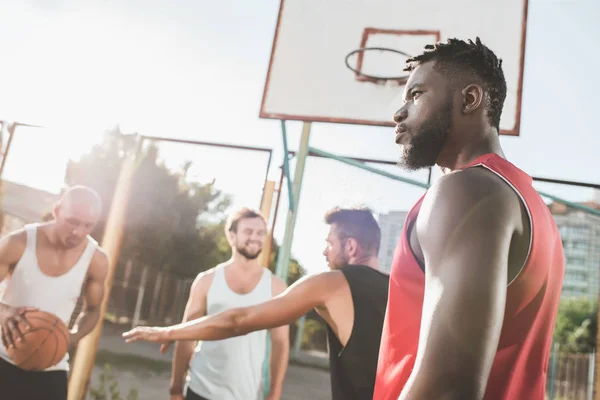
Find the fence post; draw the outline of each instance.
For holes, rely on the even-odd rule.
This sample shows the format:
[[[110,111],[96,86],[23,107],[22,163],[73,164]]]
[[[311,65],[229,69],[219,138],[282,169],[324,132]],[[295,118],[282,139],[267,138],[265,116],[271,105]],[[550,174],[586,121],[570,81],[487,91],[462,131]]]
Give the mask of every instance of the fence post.
[[[153,323],[156,319],[157,312],[158,302],[161,292],[163,277],[163,272],[158,272],[156,276],[155,284],[151,303],[150,308],[150,314],[148,319]]]
[[[594,381],[595,373],[594,375],[595,361],[595,350],[594,350],[589,357],[588,377],[588,381],[587,400],[592,400],[593,398]]]
[[[132,327],[136,327],[139,323],[141,311],[144,295],[146,285],[148,266],[144,266],[139,287],[138,292],[135,309],[132,321]]]
[[[552,358],[550,372],[550,389],[549,400],[554,400],[555,387],[556,381],[556,370],[557,360],[559,348],[559,343],[555,343],[553,347]]]

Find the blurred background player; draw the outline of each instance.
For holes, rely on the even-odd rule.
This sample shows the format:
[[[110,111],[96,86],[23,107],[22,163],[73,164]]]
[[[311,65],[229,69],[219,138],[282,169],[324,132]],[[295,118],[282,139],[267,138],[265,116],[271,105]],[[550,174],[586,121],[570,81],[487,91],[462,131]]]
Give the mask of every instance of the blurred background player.
[[[67,396],[67,386],[68,356],[54,366],[44,371],[25,371],[15,366],[7,354],[7,347],[27,345],[21,338],[22,330],[27,329],[26,309],[34,308],[55,314],[68,326],[78,299],[81,293],[85,301],[84,306],[70,335],[69,345],[72,349],[79,340],[93,330],[99,318],[101,304],[104,294],[104,283],[108,268],[108,257],[89,235],[101,216],[101,202],[96,192],[84,186],[75,186],[66,191],[54,209],[54,220],[41,224],[31,224],[9,234],[0,241],[0,281],[7,280],[5,290],[0,300],[0,325],[2,332],[2,343],[0,347],[0,392],[5,399],[52,400],[65,400]]]
[[[295,283],[281,295],[264,303],[249,307],[236,308],[208,317],[202,318],[172,327],[160,328],[137,328],[123,335],[127,341],[146,340],[162,343],[174,340],[216,340],[243,335],[253,331],[289,324],[314,308],[327,322],[332,396],[333,400],[372,400],[381,333],[386,308],[389,276],[378,271],[378,255],[381,235],[379,227],[370,210],[362,208],[350,209],[335,208],[326,214],[325,221],[330,227],[324,254],[332,271],[305,277]]]
[[[198,275],[193,284],[184,315],[184,322],[207,315],[212,315],[229,309],[262,303],[283,292],[288,286],[259,263],[258,257],[262,250],[267,233],[266,222],[259,212],[248,208],[242,208],[229,216],[225,228],[228,241],[232,249],[232,255],[229,261]],[[182,400],[187,373],[187,391],[185,399],[190,400],[204,399],[209,400],[254,400],[263,398],[262,377],[267,346],[267,331],[263,330],[243,336],[221,341],[203,342],[197,345],[194,341],[177,342],[173,362],[170,388],[171,400]],[[289,326],[281,326],[270,330],[271,336],[271,385],[268,399],[280,399],[289,356]]]

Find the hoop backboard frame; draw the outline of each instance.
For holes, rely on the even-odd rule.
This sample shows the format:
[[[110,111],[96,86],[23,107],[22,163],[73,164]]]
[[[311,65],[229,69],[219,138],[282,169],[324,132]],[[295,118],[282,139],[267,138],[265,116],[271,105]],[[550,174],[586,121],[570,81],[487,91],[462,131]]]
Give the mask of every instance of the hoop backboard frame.
[[[384,29],[372,27],[366,27],[363,31],[362,39],[360,44],[360,48],[368,48],[368,42],[371,37],[382,34],[389,35],[396,35],[400,36],[405,35],[432,35],[436,37],[435,41],[440,42],[441,35],[439,30],[406,30]],[[356,69],[360,73],[355,73],[356,80],[364,82],[381,83],[381,80],[371,78],[361,75],[364,59],[364,52],[359,52],[357,56]],[[391,79],[397,84],[402,85],[407,82],[408,78],[404,79]]]
[[[354,113],[350,112],[352,116],[326,115],[316,112],[308,112],[297,110],[292,107],[282,107],[274,106],[277,102],[273,100],[269,101],[269,97],[273,91],[273,85],[281,84],[282,69],[276,70],[277,57],[281,56],[282,36],[282,22],[286,5],[299,0],[281,0],[273,41],[267,74],[260,108],[259,117],[267,119],[292,120],[314,122],[390,127],[395,125],[392,119],[393,113],[387,112],[385,118],[353,117]],[[508,113],[508,122],[501,126],[500,135],[519,136],[520,132],[522,99],[528,10],[528,0],[513,0],[510,11],[514,15],[512,33],[514,47],[510,47],[510,54],[498,54],[504,61],[503,65],[507,75],[507,57],[513,64],[513,74],[517,77],[508,82],[509,91],[503,112],[503,120]],[[481,36],[476,30],[471,37],[456,36],[451,32],[445,35],[443,30],[436,26],[431,26],[420,29],[416,29],[412,26],[401,29],[397,26],[379,26],[373,23],[366,23],[361,30],[361,37],[357,39],[353,48],[346,50],[354,50],[365,47],[370,47],[368,43],[370,37],[379,34],[394,34],[415,35],[422,34],[433,35],[438,42],[449,37],[469,38],[474,40],[475,36]],[[342,56],[339,63],[344,70],[353,77],[355,82],[360,82],[366,85],[380,85],[381,83],[355,73],[347,69]],[[313,70],[315,61],[308,56],[297,60],[301,66],[305,64]],[[356,68],[360,71],[364,62],[362,53],[358,53]],[[317,87],[316,90],[336,90],[335,88]],[[294,91],[289,91],[286,96],[295,96]],[[278,88],[280,97],[285,92]],[[486,37],[482,37],[483,43],[488,43]],[[495,46],[491,45],[492,50],[498,53]],[[324,5],[320,4],[313,7],[321,7]],[[289,75],[289,79],[293,79],[293,75]],[[306,101],[310,101],[305,93]],[[512,103],[508,100],[512,95]],[[306,14],[306,7],[302,11]],[[517,42],[520,48],[516,48]]]

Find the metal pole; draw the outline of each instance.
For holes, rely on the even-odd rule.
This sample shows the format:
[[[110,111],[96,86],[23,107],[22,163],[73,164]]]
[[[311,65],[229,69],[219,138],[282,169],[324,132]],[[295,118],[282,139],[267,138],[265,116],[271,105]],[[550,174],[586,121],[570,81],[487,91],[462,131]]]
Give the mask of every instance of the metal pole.
[[[261,213],[267,222],[267,227],[271,212],[275,182],[271,181],[265,181],[260,208]],[[271,343],[270,332],[267,330],[265,352],[265,357],[263,367],[263,385],[265,397],[268,396],[270,389],[270,367]],[[260,257],[260,263],[268,268],[269,258],[270,260],[271,244],[271,236],[267,234],[266,242]]]
[[[289,210],[294,210],[295,205],[294,202],[294,193],[292,185],[291,177],[291,173],[289,165],[288,151],[287,138],[287,133],[285,124],[285,120],[281,120],[282,144],[283,144],[284,156],[283,165],[285,176],[286,174],[288,189],[288,199],[289,197],[288,206]]]
[[[304,122],[303,127],[299,151],[298,153],[295,171],[295,175],[292,189],[293,197],[291,201],[295,206],[289,209],[287,214],[285,230],[283,241],[279,250],[276,273],[284,282],[287,282],[289,263],[294,230],[298,208],[298,205],[304,173],[304,169],[308,153],[311,124],[310,122]],[[284,163],[287,157],[287,152],[284,153]]]
[[[303,315],[298,321],[297,333],[296,333],[293,350],[292,354],[292,358],[297,359],[299,356],[301,350],[303,334],[306,316]]]
[[[396,180],[427,189],[431,185],[400,176],[369,166],[357,161],[344,157],[339,156],[332,153],[311,147],[310,152],[336,160],[356,167],[365,170]],[[550,194],[540,191],[537,192],[542,196],[563,204],[571,208],[581,210],[593,215],[600,216],[600,211],[584,205],[572,202]]]
[[[279,169],[281,169],[280,178],[277,189],[276,188],[277,193],[276,197],[275,208],[272,222],[271,226],[270,237],[271,243],[274,243],[274,232],[276,224],[280,202],[281,197],[282,187],[284,177],[284,173],[283,166]]]
[[[588,390],[587,400],[592,400],[593,398],[593,392],[594,372],[595,368],[594,367],[594,363],[596,351],[594,350],[590,356],[589,362],[588,373],[588,386],[587,390]]]
[[[17,124],[15,123],[14,123],[6,128],[9,135],[8,140],[6,147],[6,148],[3,152],[2,161],[0,165],[0,178],[2,177],[6,162],[9,151],[10,150],[13,139]]]
[[[273,197],[275,185],[275,181],[266,181],[264,186],[262,199],[261,203],[260,208],[261,213],[267,222],[267,228],[268,226],[268,222],[270,218],[273,200]],[[270,237],[267,230],[267,235],[265,243],[262,251],[260,257],[260,263],[268,267],[272,245]]]
[[[325,151],[311,147],[309,150],[312,153],[339,161],[356,167],[365,170],[396,180],[400,181],[427,189],[431,186],[426,183],[420,182],[412,179],[399,176],[370,166],[358,161],[348,158],[344,157]]]
[[[134,154],[127,155],[122,165],[115,191],[114,198],[106,225],[105,233],[102,240],[102,246],[109,256],[109,267],[105,285],[105,293],[101,306],[99,319],[93,331],[82,339],[78,345],[73,364],[68,391],[68,400],[81,400],[85,398],[89,381],[95,358],[104,318],[114,275],[117,264],[124,231],[125,216],[131,187],[131,181],[137,166],[138,156],[141,152],[143,139],[139,138]]]
[[[559,343],[555,343],[552,350],[552,358],[550,372],[549,381],[550,379],[550,387],[549,400],[553,400],[554,398],[555,387],[556,381],[556,370],[558,359],[558,357]]]

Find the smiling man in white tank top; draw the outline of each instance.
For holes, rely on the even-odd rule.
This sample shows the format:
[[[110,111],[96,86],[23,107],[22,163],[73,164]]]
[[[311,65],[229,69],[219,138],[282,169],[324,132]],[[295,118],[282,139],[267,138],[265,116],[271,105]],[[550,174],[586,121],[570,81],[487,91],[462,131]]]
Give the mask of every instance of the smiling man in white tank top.
[[[101,215],[101,202],[96,192],[84,186],[74,186],[66,191],[54,210],[54,220],[41,224],[31,224],[0,239],[0,282],[7,284],[0,298],[0,328],[2,332],[2,340],[0,344],[0,398],[36,400],[66,400],[67,393],[68,356],[46,371],[36,372],[22,370],[13,364],[7,353],[7,348],[22,345],[20,325],[27,329],[27,309],[37,309],[55,314],[68,326],[79,296],[83,295],[85,301],[83,309],[70,333],[69,347],[73,348],[81,338],[90,333],[99,319],[100,307],[104,294],[104,283],[108,268],[108,258],[89,234],[96,225]]]
[[[226,340],[209,342],[180,342],[176,344],[170,389],[171,400],[183,400],[187,371],[187,387],[186,400],[263,400],[262,376],[267,348],[267,331],[263,330]],[[266,237],[266,222],[259,212],[243,207],[228,218],[225,229],[228,241],[232,248],[232,256],[230,260],[208,271],[201,273],[194,281],[184,315],[184,322],[208,315],[215,314],[228,309],[261,303],[285,291],[287,285],[257,261]],[[270,329],[272,343],[270,365],[270,384],[268,400],[280,400],[289,355],[289,325]]]

